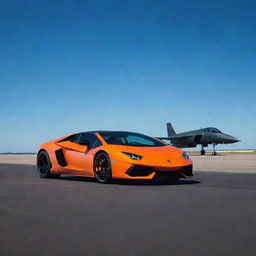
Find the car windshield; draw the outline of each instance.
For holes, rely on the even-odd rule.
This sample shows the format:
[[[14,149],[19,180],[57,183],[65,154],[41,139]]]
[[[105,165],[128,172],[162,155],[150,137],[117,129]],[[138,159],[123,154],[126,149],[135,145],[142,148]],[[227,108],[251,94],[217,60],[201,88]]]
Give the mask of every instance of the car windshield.
[[[107,144],[122,145],[132,146],[141,147],[155,147],[163,146],[167,145],[163,143],[158,140],[155,139],[145,135],[136,133],[128,132],[115,132],[109,131],[111,132],[99,132],[99,133],[103,138],[106,142]]]

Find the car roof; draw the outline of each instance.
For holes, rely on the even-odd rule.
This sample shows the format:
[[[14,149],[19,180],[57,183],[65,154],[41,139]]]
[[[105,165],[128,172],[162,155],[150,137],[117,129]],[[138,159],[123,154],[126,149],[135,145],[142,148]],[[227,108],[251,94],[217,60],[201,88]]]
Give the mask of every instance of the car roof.
[[[105,130],[97,130],[93,131],[87,131],[82,133],[95,133],[93,134],[98,133],[106,133],[104,132],[111,133],[129,133],[138,134],[136,132],[124,131],[119,131]]]

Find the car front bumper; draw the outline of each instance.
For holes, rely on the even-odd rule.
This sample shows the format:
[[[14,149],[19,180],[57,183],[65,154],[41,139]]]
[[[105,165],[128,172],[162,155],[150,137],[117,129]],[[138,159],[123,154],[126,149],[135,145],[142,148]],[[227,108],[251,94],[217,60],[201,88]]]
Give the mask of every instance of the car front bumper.
[[[151,176],[152,178],[161,178],[165,179],[172,178],[187,178],[193,176],[193,165],[191,164],[192,165],[182,166],[184,167],[167,168],[160,170],[157,168],[152,167],[148,166],[136,165],[132,165],[126,172],[127,175],[134,178],[139,177],[145,177]],[[152,176],[154,173],[153,177]]]

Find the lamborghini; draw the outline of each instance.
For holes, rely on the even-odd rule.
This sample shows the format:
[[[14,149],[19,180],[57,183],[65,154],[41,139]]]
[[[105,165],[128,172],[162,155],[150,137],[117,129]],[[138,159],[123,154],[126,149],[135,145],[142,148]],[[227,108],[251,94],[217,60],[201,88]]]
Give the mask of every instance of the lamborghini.
[[[41,178],[52,178],[64,175],[94,177],[101,183],[108,183],[113,179],[175,179],[192,177],[192,161],[189,156],[185,152],[158,139],[138,133],[122,131],[90,131],[69,135],[43,144],[39,146],[37,156],[37,166],[38,172]]]

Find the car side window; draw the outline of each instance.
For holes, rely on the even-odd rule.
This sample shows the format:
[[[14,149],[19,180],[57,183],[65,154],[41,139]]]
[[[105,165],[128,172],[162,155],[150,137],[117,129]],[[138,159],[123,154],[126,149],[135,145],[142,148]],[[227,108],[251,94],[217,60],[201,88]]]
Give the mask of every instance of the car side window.
[[[81,134],[80,137],[77,142],[79,144],[84,144],[85,142],[89,143],[89,147],[92,148],[94,148],[102,145],[102,144],[98,139],[96,135],[92,134]]]
[[[78,143],[79,139],[81,135],[80,134],[76,134],[70,141],[74,143]]]
[[[74,142],[77,138],[79,135],[75,134],[76,135],[72,135],[65,138],[59,141],[60,142],[67,141]]]
[[[96,142],[94,144],[93,148],[96,148],[102,145],[101,141],[97,138]]]

